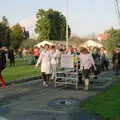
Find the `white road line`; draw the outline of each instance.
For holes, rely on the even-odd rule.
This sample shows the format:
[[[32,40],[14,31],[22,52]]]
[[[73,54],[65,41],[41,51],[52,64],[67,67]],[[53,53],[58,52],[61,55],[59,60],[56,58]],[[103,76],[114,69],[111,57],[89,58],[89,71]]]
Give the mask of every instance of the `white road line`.
[[[44,112],[55,113],[66,114],[66,112],[62,111],[49,110],[45,110],[37,109],[33,109],[21,108],[12,108],[12,110],[18,110],[23,111],[27,111],[40,112]]]

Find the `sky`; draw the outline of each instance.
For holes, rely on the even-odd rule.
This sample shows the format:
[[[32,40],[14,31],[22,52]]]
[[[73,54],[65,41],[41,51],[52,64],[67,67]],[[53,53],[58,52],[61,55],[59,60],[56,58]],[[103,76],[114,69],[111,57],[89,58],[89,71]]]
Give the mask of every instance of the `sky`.
[[[94,33],[98,34],[103,32],[108,29],[112,27],[119,27],[118,20],[118,19],[115,13],[113,2],[113,0],[1,0],[0,7],[0,18],[2,18],[2,16],[6,16],[9,21],[10,25],[15,25],[13,24],[19,23],[23,26],[25,26],[32,36],[34,34],[33,30],[34,31],[36,16],[37,10],[41,8],[47,9],[50,8],[61,11],[65,16],[68,14],[68,22],[71,28],[72,32],[73,35],[84,36]]]

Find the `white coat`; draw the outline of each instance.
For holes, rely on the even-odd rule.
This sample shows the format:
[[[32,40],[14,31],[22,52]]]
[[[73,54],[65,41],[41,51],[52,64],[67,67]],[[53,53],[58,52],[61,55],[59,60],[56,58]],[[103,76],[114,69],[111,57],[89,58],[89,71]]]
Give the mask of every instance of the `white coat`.
[[[49,51],[45,51],[41,52],[41,53],[38,59],[38,60],[36,65],[38,68],[39,64],[41,64],[41,72],[44,72],[46,74],[50,74],[51,72],[51,56]]]

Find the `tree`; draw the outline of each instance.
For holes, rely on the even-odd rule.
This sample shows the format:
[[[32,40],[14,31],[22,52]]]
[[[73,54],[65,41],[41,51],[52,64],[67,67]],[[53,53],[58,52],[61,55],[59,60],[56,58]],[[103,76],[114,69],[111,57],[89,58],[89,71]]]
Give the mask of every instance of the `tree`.
[[[10,33],[9,24],[7,18],[4,16],[3,15],[2,21],[0,23],[0,47],[4,46],[9,47],[10,41],[9,42],[10,38]]]
[[[24,41],[23,41],[20,47],[21,48],[33,48],[34,45],[38,43],[38,41],[34,39],[29,39]]]
[[[110,51],[111,51],[115,48],[118,47],[119,43],[120,45],[120,29],[115,29],[113,28],[106,31],[106,32],[111,34],[112,35],[108,38],[109,39],[105,41],[104,44],[106,48]]]
[[[15,49],[19,48],[19,47],[23,40],[24,36],[24,32],[22,28],[19,24],[14,25],[11,29],[10,37],[11,39],[11,43],[10,41],[11,45],[10,43],[11,47],[13,47]]]
[[[66,38],[66,20],[65,16],[62,16],[64,15],[60,12],[56,10],[50,9],[46,10],[46,11],[42,9],[39,9],[36,15],[37,19],[35,32],[40,36],[38,38],[42,40],[46,39],[53,40],[65,40]],[[69,36],[71,35],[71,31],[70,27],[68,27],[69,35]]]

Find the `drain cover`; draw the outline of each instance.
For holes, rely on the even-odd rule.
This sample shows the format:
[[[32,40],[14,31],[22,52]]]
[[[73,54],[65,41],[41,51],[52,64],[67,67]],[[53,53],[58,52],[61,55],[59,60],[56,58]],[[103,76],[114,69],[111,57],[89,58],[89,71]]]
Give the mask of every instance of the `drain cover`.
[[[3,117],[0,117],[0,120],[9,120]]]
[[[64,106],[75,105],[79,105],[80,104],[80,100],[75,98],[62,98],[58,99],[55,99],[51,101],[50,101],[48,105],[51,106],[55,107],[60,106]]]

